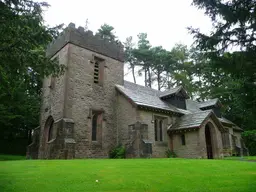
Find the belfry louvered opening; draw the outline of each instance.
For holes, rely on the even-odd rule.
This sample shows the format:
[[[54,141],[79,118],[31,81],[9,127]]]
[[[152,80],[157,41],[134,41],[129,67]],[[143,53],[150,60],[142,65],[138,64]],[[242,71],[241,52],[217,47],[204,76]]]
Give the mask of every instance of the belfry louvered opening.
[[[103,85],[104,73],[105,60],[101,58],[94,56],[94,82],[96,84]]]
[[[94,83],[98,84],[99,82],[99,62],[97,61],[95,61],[94,68]]]

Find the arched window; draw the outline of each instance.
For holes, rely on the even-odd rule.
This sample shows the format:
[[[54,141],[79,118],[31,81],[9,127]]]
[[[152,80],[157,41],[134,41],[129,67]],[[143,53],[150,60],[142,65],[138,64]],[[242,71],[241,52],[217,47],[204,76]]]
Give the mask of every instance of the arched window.
[[[160,120],[159,123],[159,129],[160,135],[159,133],[160,138],[159,141],[163,141],[163,134],[162,130],[163,126],[163,120]]]
[[[92,123],[92,141],[97,141],[97,128],[98,114],[96,113],[93,114]]]
[[[155,137],[155,141],[157,141],[158,136],[157,131],[158,133],[158,128],[157,130],[158,124],[157,126],[158,120],[156,118],[154,121],[154,125]]]
[[[181,143],[182,145],[186,145],[185,134],[182,134],[181,137]]]
[[[165,135],[164,130],[165,130],[164,127],[164,122],[166,118],[164,117],[155,116],[154,119],[155,117],[154,122],[154,129],[155,137],[155,141],[163,141],[164,139],[164,133]]]
[[[52,140],[53,138],[53,124],[54,122],[52,118],[52,122],[51,120],[48,132],[48,141]]]
[[[54,120],[52,116],[51,117],[50,115],[46,121],[44,129],[45,138],[47,142],[53,139],[54,139],[54,127],[53,129]]]

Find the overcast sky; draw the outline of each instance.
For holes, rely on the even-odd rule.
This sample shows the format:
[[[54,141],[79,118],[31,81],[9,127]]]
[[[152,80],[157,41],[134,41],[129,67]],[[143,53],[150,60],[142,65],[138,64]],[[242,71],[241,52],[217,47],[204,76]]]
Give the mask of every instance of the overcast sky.
[[[176,43],[182,43],[189,46],[193,43],[193,39],[185,27],[193,26],[195,28],[199,28],[203,32],[209,32],[211,28],[211,22],[203,13],[195,7],[191,5],[192,0],[131,0],[127,1],[115,0],[45,0],[52,6],[44,12],[44,17],[46,24],[53,26],[63,23],[67,25],[71,22],[75,23],[77,27],[80,26],[85,26],[87,18],[89,21],[89,29],[95,32],[102,24],[106,23],[113,26],[115,29],[116,34],[121,41],[125,41],[125,38],[129,36],[136,38],[138,33],[145,32],[148,34],[148,39],[153,46],[161,45],[169,51]],[[124,79],[132,80],[131,75],[126,75]],[[141,78],[138,83],[143,84],[143,78]]]

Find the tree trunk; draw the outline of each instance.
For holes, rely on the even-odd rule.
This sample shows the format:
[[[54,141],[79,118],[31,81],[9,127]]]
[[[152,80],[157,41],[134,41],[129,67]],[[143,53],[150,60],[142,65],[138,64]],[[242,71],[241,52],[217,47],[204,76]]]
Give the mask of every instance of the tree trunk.
[[[145,75],[144,79],[145,77],[144,83],[145,81],[145,87],[147,87],[147,69],[145,67],[144,72],[144,77]]]
[[[133,64],[132,68],[132,72],[134,83],[136,84],[135,71],[135,66]]]
[[[28,145],[31,144],[32,140],[32,130],[30,130],[32,129],[28,130]]]
[[[170,81],[170,76],[168,72],[166,72],[167,84],[167,89],[170,89],[171,87],[171,81],[170,83],[171,79]]]
[[[148,66],[148,84],[151,89],[151,84],[152,84],[151,80],[151,76],[150,69]]]
[[[160,84],[160,73],[161,72],[157,71],[157,76],[158,90],[160,90],[161,89]]]

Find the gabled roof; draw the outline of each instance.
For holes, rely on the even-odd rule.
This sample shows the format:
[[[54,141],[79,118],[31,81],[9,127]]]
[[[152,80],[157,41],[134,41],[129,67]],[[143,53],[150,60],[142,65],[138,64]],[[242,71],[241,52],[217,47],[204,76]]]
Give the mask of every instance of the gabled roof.
[[[124,85],[116,85],[117,90],[123,94],[130,99],[137,105],[152,108],[164,110],[178,113],[182,114],[186,114],[190,112],[188,111],[177,108],[169,103],[166,102],[161,99],[160,96],[163,92],[153,89],[139,85],[126,81],[124,81]]]
[[[186,106],[187,110],[191,111],[192,112],[198,112],[202,111],[199,107],[198,103],[199,104],[197,101],[192,101],[194,100],[187,99],[186,102]]]
[[[211,117],[217,125],[219,129],[223,130],[223,127],[221,123],[213,112],[212,110],[207,110],[203,111],[197,112],[194,113],[185,115],[179,118],[175,124],[170,127],[168,131],[172,131],[183,130],[193,128],[199,128],[202,124],[207,118]]]
[[[244,131],[244,130],[231,121],[223,117],[221,118],[217,118],[223,123],[225,123],[231,125],[233,126],[231,128],[236,131]]]
[[[171,126],[169,130],[179,130],[193,128],[198,128],[206,118],[210,116],[215,122],[218,126],[218,128],[223,129],[222,123],[227,123],[231,125],[233,129],[239,131],[243,130],[230,121],[224,118],[217,118],[212,110],[203,110],[210,106],[218,105],[221,104],[219,100],[215,99],[209,100],[205,102],[199,102],[188,99],[186,100],[186,104],[187,110],[181,109],[174,106],[168,102],[161,98],[169,95],[178,93],[184,89],[181,87],[174,88],[164,92],[147,87],[136,84],[126,81],[124,81],[124,85],[116,85],[116,89],[123,95],[132,103],[137,106],[143,109],[157,111],[167,112],[171,112],[179,114],[184,116],[179,118],[175,124]]]
[[[216,99],[211,99],[204,102],[199,102],[198,104],[200,109],[208,107],[218,105],[216,104],[221,104],[219,100],[220,99],[214,98]]]
[[[175,88],[172,88],[169,90],[161,93],[160,96],[161,99],[167,98],[173,95],[180,93],[184,96],[185,99],[188,99],[189,97],[187,93],[183,87],[181,86],[179,86]]]
[[[236,125],[233,127],[232,127],[234,131],[239,131],[243,132],[244,130]]]
[[[223,117],[219,118],[218,118],[222,123],[231,124],[229,125],[234,125],[234,123],[227,119]]]

